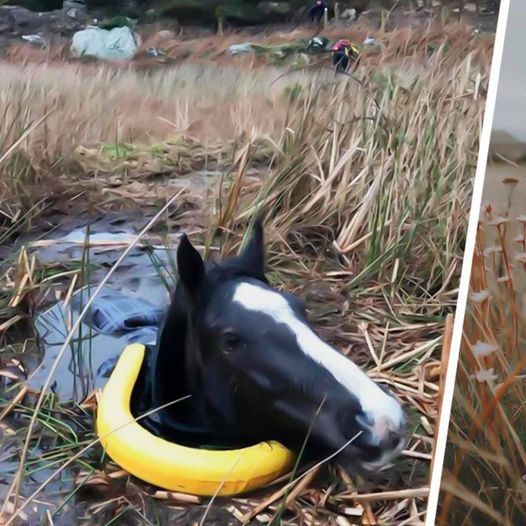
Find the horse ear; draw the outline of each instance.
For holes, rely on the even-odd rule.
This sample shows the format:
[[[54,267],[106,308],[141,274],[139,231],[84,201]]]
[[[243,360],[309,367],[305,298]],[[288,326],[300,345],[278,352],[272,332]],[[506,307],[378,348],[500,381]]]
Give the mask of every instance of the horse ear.
[[[203,260],[200,255],[190,242],[186,234],[183,234],[180,241],[177,251],[177,265],[180,280],[187,292],[194,298],[201,287],[205,273],[205,266]]]
[[[265,260],[264,239],[262,219],[259,217],[255,221],[250,239],[240,254],[239,258],[243,266],[253,275],[259,278],[265,279]]]

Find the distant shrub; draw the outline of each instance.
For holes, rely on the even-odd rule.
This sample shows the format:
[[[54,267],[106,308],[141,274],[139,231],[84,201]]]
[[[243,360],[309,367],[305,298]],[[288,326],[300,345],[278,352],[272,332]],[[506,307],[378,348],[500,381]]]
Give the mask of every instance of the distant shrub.
[[[0,5],[16,5],[24,7],[32,11],[41,12],[57,10],[62,9],[63,5],[63,0],[10,0],[8,1],[1,1]]]
[[[136,26],[136,22],[125,16],[117,15],[112,17],[104,19],[98,26],[102,29],[110,30],[117,27],[123,27],[125,26],[135,30]]]

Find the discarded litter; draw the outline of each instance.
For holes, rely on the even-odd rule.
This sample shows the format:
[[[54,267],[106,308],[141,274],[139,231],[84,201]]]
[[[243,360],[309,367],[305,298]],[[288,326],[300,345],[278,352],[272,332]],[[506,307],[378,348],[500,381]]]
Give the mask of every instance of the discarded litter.
[[[111,287],[104,287],[94,299],[73,337],[71,347],[70,359],[64,358],[59,365],[57,376],[60,380],[55,387],[55,392],[81,400],[87,393],[82,390],[87,386],[101,388],[112,371],[124,347],[129,344],[136,343],[155,345],[159,328],[166,306],[156,305],[136,295],[122,293]],[[28,386],[39,389],[44,382],[50,365],[54,360],[63,344],[71,327],[93,293],[95,287],[85,287],[75,292],[68,304],[60,302],[37,316],[35,326],[40,341],[45,351],[46,358],[32,376]],[[96,371],[94,376],[90,371]]]
[[[160,50],[154,47],[149,47],[145,52],[146,55],[154,57],[164,56],[167,54],[162,50]]]
[[[355,8],[348,8],[343,11],[340,15],[342,19],[346,20],[355,21],[357,18],[357,12]]]
[[[327,46],[328,47],[330,40],[324,37],[314,37],[309,40],[306,47],[306,50],[313,51],[321,51],[327,49]]]
[[[379,43],[376,39],[371,37],[367,37],[363,42],[362,46],[367,47],[379,45]]]
[[[64,0],[63,5],[63,9],[65,13],[69,18],[77,19],[86,18],[86,6],[84,2],[81,2],[69,0]]]
[[[33,44],[38,44],[44,46],[48,45],[47,44],[44,38],[40,35],[36,34],[31,34],[33,35],[22,35],[22,39]]]
[[[232,56],[251,52],[253,48],[251,43],[243,43],[241,44],[236,44],[232,45],[228,48],[227,53]]]
[[[152,343],[152,332],[154,343],[158,327],[161,323],[164,312],[163,308],[139,297],[125,294],[109,287],[104,287],[95,298],[87,313],[84,322],[104,334],[119,336],[125,336],[130,343],[140,342],[146,344]],[[78,311],[82,309],[93,291],[84,289],[84,294],[77,293],[73,296],[71,302],[72,308]]]
[[[139,38],[130,28],[126,27],[118,27],[108,30],[92,27],[76,32],[73,36],[71,47],[71,51],[73,55],[79,57],[88,56],[106,60],[124,60],[131,59],[135,54],[139,46]]]

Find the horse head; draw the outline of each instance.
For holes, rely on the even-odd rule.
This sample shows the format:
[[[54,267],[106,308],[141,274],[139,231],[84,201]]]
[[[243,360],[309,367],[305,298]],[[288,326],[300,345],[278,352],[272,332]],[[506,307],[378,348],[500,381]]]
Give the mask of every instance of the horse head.
[[[321,339],[309,322],[305,306],[299,297],[272,288],[265,276],[263,228],[260,222],[256,222],[251,238],[239,256],[207,266],[186,236],[182,237],[177,253],[179,280],[163,326],[157,350],[153,391],[165,395],[154,397],[159,402],[166,401],[166,393],[177,383],[183,384],[194,399],[190,410],[214,435],[251,441],[274,439],[297,451],[309,433],[309,449],[320,455],[336,451],[347,444],[338,459],[347,466],[371,470],[380,468],[400,452],[405,442],[405,414],[399,401],[350,360]]]

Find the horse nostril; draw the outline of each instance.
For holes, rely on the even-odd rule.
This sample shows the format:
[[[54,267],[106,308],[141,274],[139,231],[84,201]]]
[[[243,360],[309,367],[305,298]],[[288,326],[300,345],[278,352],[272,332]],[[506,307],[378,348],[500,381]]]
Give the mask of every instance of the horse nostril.
[[[393,451],[401,448],[405,440],[405,433],[402,425],[392,421],[389,417],[384,416],[376,419],[371,418],[367,415],[357,415],[356,419],[366,433],[366,440],[370,441],[385,451]]]

